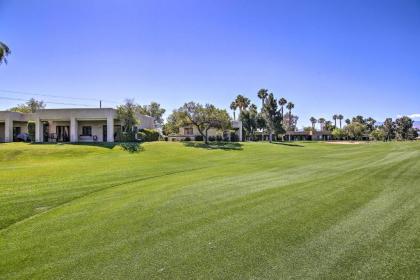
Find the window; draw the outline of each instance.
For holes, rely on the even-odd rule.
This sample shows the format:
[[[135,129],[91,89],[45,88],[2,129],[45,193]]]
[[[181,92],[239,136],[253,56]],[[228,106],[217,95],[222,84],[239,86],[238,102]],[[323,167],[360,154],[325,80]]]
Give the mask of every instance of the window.
[[[184,135],[193,135],[193,128],[184,128]]]
[[[92,136],[92,127],[90,126],[83,126],[82,129],[82,136]]]

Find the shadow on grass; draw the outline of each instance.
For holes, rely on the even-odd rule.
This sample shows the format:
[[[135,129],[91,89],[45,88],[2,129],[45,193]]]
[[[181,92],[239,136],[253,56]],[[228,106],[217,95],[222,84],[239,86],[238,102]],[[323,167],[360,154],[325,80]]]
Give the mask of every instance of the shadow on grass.
[[[144,149],[139,142],[109,142],[111,143],[103,142],[80,142],[76,143],[62,142],[47,142],[45,143],[30,143],[33,145],[69,145],[90,146],[103,148],[112,149],[116,147],[117,146],[121,147],[122,150],[132,153],[139,152],[143,150]]]
[[[235,142],[211,142],[207,144],[200,142],[183,142],[184,146],[186,147],[199,148],[213,150],[242,150],[242,144]]]
[[[294,147],[305,147],[304,145],[292,143],[282,142],[272,142],[272,144],[282,145]]]

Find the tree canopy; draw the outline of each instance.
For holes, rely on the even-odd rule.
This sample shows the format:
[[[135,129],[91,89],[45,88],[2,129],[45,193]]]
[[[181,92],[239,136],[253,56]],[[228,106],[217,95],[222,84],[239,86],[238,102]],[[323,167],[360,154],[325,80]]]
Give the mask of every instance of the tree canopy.
[[[46,104],[41,100],[37,100],[33,98],[32,98],[26,102],[27,103],[17,105],[16,107],[13,107],[9,109],[10,111],[24,113],[35,113],[37,110],[46,108]]]
[[[167,111],[163,108],[161,108],[161,106],[159,103],[155,102],[152,101],[149,105],[138,105],[137,109],[139,113],[143,115],[147,115],[153,117],[155,120],[155,124],[159,126],[163,125],[164,120],[163,119],[163,114]]]

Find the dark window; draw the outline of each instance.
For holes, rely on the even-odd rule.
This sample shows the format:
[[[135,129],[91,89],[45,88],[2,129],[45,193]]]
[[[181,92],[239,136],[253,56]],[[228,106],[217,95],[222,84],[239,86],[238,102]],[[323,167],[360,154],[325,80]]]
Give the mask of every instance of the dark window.
[[[184,128],[184,135],[193,135],[193,128]]]
[[[82,129],[82,136],[92,136],[92,127],[90,126],[83,126]]]

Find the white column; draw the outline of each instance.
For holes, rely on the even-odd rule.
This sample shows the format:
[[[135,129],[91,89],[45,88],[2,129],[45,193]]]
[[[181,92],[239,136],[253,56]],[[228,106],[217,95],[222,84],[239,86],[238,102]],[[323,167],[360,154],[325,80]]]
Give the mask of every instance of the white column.
[[[114,120],[113,116],[108,116],[107,119],[107,142],[114,142]]]
[[[70,122],[70,142],[78,142],[78,123],[75,117],[71,117]]]
[[[13,142],[13,120],[9,118],[5,120],[5,142]]]
[[[242,133],[243,131],[242,121],[239,121],[239,125],[240,123],[239,128],[239,141],[242,142],[243,140],[242,136],[243,137]]]
[[[39,118],[36,118],[35,121],[35,142],[39,143],[44,141],[43,136],[43,124]]]

